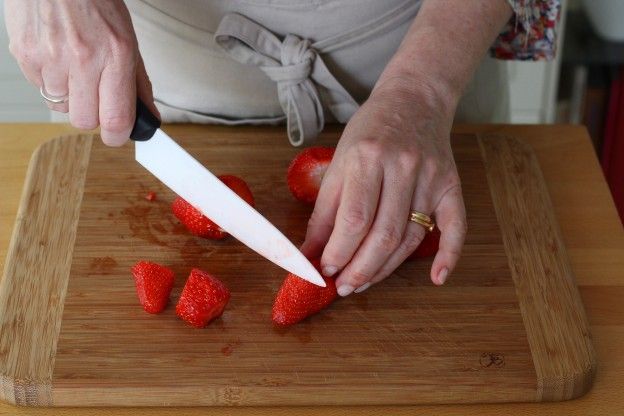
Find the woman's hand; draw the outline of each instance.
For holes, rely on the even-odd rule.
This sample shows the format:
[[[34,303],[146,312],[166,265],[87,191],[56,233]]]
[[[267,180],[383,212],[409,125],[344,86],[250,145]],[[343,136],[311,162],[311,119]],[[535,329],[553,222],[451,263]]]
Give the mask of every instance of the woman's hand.
[[[425,234],[425,227],[407,220],[411,211],[415,210],[433,216],[441,233],[440,247],[431,270],[431,279],[437,285],[443,284],[458,261],[466,232],[466,219],[460,184],[449,141],[454,107],[433,90],[410,80],[391,79],[375,88],[371,96],[348,123],[340,140],[334,157],[324,177],[302,249],[308,256],[322,255],[321,262],[324,275],[334,275],[339,272],[336,282],[339,294],[343,296],[363,290],[387,277],[417,248]]]
[[[134,123],[137,94],[158,115],[153,102],[152,89],[138,50],[137,41],[128,10],[122,0],[99,1],[95,0],[5,0],[6,23],[10,41],[10,49],[27,79],[37,87],[43,87],[49,95],[57,97],[68,96],[68,102],[55,104],[48,102],[48,107],[55,111],[68,112],[71,124],[80,129],[92,129],[100,125],[102,140],[109,145],[121,145],[126,141]]]
[[[466,232],[466,218],[460,184],[449,142],[451,125],[458,100],[486,51],[512,13],[507,0],[424,0],[417,16],[396,53],[387,65],[369,98],[348,123],[338,145],[334,158],[325,175],[309,225],[302,251],[310,257],[322,255],[321,264],[325,275],[339,274],[336,280],[339,294],[345,296],[354,291],[359,292],[387,277],[421,242],[425,234],[425,228],[408,220],[411,210],[433,216],[441,233],[440,245],[431,269],[431,279],[436,284],[444,284],[459,259]]]

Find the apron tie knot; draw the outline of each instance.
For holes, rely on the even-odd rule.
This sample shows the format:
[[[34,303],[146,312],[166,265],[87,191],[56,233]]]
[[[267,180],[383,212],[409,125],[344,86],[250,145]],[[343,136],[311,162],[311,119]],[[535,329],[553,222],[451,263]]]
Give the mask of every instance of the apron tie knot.
[[[310,42],[307,40],[303,40],[292,34],[288,34],[283,41],[280,56],[281,66],[261,66],[260,69],[272,80],[277,83],[282,82],[296,84],[306,81],[310,76],[312,69],[312,64],[315,58],[316,52],[310,48]]]
[[[287,118],[287,129],[290,142],[295,146],[299,146],[316,138],[323,128],[325,123],[323,104],[339,122],[346,123],[358,108],[358,104],[333,76],[309,40],[300,38],[290,33],[281,41],[272,32],[255,22],[239,14],[231,13],[223,17],[215,34],[215,40],[228,54],[239,62],[258,66],[269,78],[277,84],[277,91],[280,104]]]

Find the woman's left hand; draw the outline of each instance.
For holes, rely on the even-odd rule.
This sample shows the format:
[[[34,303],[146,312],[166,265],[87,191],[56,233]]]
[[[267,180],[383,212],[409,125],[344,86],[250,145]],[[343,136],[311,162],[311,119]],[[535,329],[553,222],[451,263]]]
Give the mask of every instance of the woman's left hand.
[[[426,232],[424,227],[408,220],[412,210],[432,216],[441,232],[440,246],[431,268],[431,279],[437,285],[443,284],[458,261],[466,232],[466,217],[459,179],[450,146],[450,131],[454,110],[454,101],[441,96],[431,89],[412,81],[408,83],[394,79],[377,86],[369,98],[347,124],[325,176],[311,217],[302,251],[310,257],[321,256],[322,273],[327,276],[338,275],[336,282],[339,294],[343,296],[362,291],[390,275],[419,245]]]

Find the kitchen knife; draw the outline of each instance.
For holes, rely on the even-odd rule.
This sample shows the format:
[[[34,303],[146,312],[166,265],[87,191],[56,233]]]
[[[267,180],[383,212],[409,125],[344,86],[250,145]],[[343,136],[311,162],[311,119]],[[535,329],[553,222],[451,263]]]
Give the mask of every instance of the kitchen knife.
[[[318,271],[298,249],[269,221],[224,184],[220,180],[160,129],[160,122],[141,101],[137,100],[136,120],[129,138],[135,141],[135,157],[137,161],[173,191],[233,236],[253,250],[284,269],[314,284],[324,287],[325,283]]]

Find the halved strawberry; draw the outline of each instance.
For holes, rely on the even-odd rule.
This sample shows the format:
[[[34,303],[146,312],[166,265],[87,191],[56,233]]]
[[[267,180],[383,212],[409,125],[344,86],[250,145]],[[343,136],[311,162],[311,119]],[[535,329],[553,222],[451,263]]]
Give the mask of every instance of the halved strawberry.
[[[333,278],[323,277],[326,284],[325,288],[317,286],[291,273],[288,274],[279,290],[274,303],[272,311],[272,319],[275,324],[281,326],[287,326],[292,325],[320,311],[330,305],[337,298],[337,292],[335,283]],[[319,260],[311,262],[318,269],[319,267]]]
[[[173,286],[174,280],[174,274],[172,270],[167,267],[148,261],[140,261],[132,267],[132,273],[135,279],[136,289],[139,300],[145,311],[152,313],[159,313],[164,309],[168,302],[169,296]]]
[[[439,248],[439,243],[441,234],[439,229],[437,227],[431,232],[426,233],[422,241],[415,251],[408,256],[406,260],[411,260],[415,259],[435,256]]]
[[[186,282],[176,308],[176,313],[179,317],[193,326],[199,328],[205,327],[208,323],[222,314],[230,298],[230,293],[227,287],[223,283],[213,276],[205,272],[198,269],[192,269],[191,273]]]
[[[299,153],[291,163],[288,169],[287,176],[288,187],[295,198],[301,201],[312,204],[316,201],[322,180],[335,152],[335,148],[323,147],[310,147]]]
[[[174,214],[186,227],[192,234],[205,238],[216,239],[224,239],[228,234],[215,223],[186,201],[180,197],[177,197],[172,204],[172,210]],[[254,197],[245,181],[240,178],[233,175],[221,175],[218,178],[244,200],[252,206],[255,205]]]

